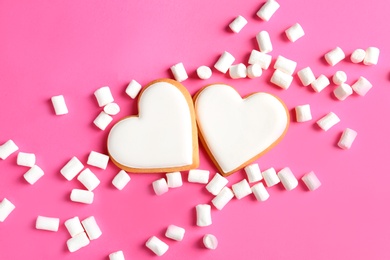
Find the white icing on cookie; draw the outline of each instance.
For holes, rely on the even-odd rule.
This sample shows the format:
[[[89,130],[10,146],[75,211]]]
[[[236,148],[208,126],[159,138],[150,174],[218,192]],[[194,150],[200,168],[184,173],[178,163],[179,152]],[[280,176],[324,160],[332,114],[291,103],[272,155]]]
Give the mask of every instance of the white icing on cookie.
[[[209,151],[212,155],[222,171],[226,174],[231,173],[243,167],[252,159],[263,153],[283,136],[288,126],[289,116],[283,103],[277,98],[270,94],[264,93],[255,93],[242,100],[238,92],[230,86],[222,84],[215,84],[202,89],[197,96],[195,103],[195,109],[198,125],[203,138],[207,145]]]

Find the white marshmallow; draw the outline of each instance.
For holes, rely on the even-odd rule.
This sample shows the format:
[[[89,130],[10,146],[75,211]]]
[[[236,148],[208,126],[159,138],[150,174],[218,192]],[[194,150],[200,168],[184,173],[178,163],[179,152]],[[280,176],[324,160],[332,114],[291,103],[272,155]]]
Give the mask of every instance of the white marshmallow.
[[[58,231],[60,219],[58,218],[46,217],[42,216],[38,216],[36,220],[36,226],[35,224],[36,229],[44,230],[49,231],[57,232]]]
[[[213,178],[206,186],[206,188],[211,194],[216,195],[227,185],[228,181],[228,179],[222,176],[218,173],[216,173]]]
[[[74,252],[86,246],[90,243],[90,241],[87,236],[85,232],[83,232],[67,240],[67,245],[68,249],[70,252]]]
[[[63,115],[68,113],[68,109],[66,105],[65,100],[62,94],[57,96],[53,96],[51,99],[54,109],[56,115]]]
[[[246,179],[243,179],[243,180],[239,182],[232,185],[232,189],[234,194],[237,199],[241,199],[247,196],[252,193],[251,187],[249,185]]]
[[[234,32],[237,33],[239,33],[242,29],[248,22],[247,21],[243,16],[239,15],[229,24],[230,29]]]
[[[207,66],[203,65],[199,67],[198,67],[196,71],[198,76],[201,79],[205,79],[203,80],[209,79],[212,75],[212,70]]]
[[[64,224],[69,233],[71,237],[74,237],[82,233],[84,233],[84,229],[81,223],[81,222],[77,216],[75,217],[74,217],[65,221]]]
[[[181,227],[179,227],[175,225],[169,225],[166,231],[165,236],[171,239],[178,241],[182,241],[184,237],[185,231],[185,229]]]
[[[294,72],[296,68],[297,64],[295,61],[288,59],[280,55],[279,55],[274,65],[274,69],[280,70],[281,71],[287,74],[292,75]]]
[[[280,5],[274,0],[268,0],[268,1],[264,3],[264,4],[259,10],[257,13],[257,16],[263,20],[265,21],[269,21],[270,19],[277,10],[279,9]]]
[[[17,158],[17,165],[21,166],[32,167],[34,164],[35,166],[36,158],[35,154],[31,153],[29,153],[19,152]]]
[[[272,76],[270,81],[277,86],[281,87],[283,89],[288,89],[290,86],[293,80],[293,76],[292,76],[281,71],[277,69],[278,70],[275,70]]]
[[[245,77],[247,76],[247,72],[246,67],[243,63],[240,63],[236,65],[232,65],[229,69],[229,74],[232,79],[246,78]]]
[[[313,171],[310,172],[306,174],[302,177],[302,180],[310,191],[314,191],[315,190],[321,186],[321,183]]]
[[[311,86],[315,92],[319,93],[320,92],[327,87],[330,83],[329,79],[324,75],[322,73],[316,80],[311,83]]]
[[[106,169],[109,160],[109,156],[108,156],[104,154],[93,151],[91,151],[88,157],[87,165],[88,163],[88,165],[98,167],[96,168]]]
[[[211,206],[207,204],[200,204],[196,206],[197,225],[197,226],[201,227],[208,226],[212,224],[211,213]]]
[[[218,194],[217,196],[212,199],[212,203],[218,210],[222,210],[230,200],[234,197],[234,193],[233,192],[230,188],[226,187],[224,187]]]
[[[131,80],[127,87],[125,91],[127,95],[133,99],[136,98],[140,91],[142,87],[136,80]]]
[[[192,169],[194,170],[190,170],[188,176],[188,182],[196,183],[207,184],[209,179],[209,172],[208,170]]]
[[[118,190],[122,190],[130,181],[131,179],[128,173],[127,173],[123,170],[121,170],[114,178],[112,181],[112,183]]]
[[[151,236],[153,237],[149,238],[145,245],[148,248],[158,256],[161,256],[167,252],[169,248],[169,246],[165,243],[155,236]]]
[[[320,119],[316,122],[319,127],[325,131],[329,130],[329,129],[335,125],[340,122],[340,120],[338,116],[335,113],[331,112],[329,113]]]
[[[258,201],[266,201],[269,197],[270,196],[263,183],[261,182],[259,182],[251,187],[253,193]]]
[[[372,88],[372,84],[365,78],[361,76],[355,83],[351,86],[354,91],[359,95],[361,96],[365,96],[370,89]]]
[[[261,76],[262,74],[262,70],[261,65],[256,63],[256,64],[249,65],[247,68],[247,74],[248,78],[256,78]]]
[[[77,157],[72,157],[68,162],[60,171],[63,176],[69,181],[73,179],[84,167],[84,166]]]
[[[341,48],[340,47],[336,47],[336,48],[332,50],[325,54],[325,59],[329,65],[333,66],[335,65],[345,58],[345,54]]]
[[[157,180],[152,183],[153,189],[156,195],[160,196],[161,195],[167,192],[168,192],[168,185],[165,179],[163,178]]]
[[[218,245],[218,241],[216,237],[214,235],[210,234],[206,234],[203,238],[203,243],[206,248],[209,249],[215,250],[216,249]]]
[[[76,202],[87,204],[93,204],[94,194],[92,191],[77,189],[73,189],[71,192],[70,199],[71,201]]]
[[[39,166],[35,165],[31,167],[23,176],[28,183],[32,185],[36,183],[44,174],[44,172]]]
[[[110,254],[109,255],[109,260],[125,260],[125,258],[123,252],[124,251],[117,251],[115,252],[114,252]]]
[[[180,172],[171,172],[166,174],[167,180],[167,184],[169,188],[174,188],[181,187],[183,185],[182,181],[182,177]]]
[[[0,146],[0,158],[4,160],[13,153],[17,151],[19,149],[17,145],[12,141],[14,140],[8,140],[8,141],[1,145]]]
[[[354,53],[352,53],[350,58],[353,63],[359,63],[363,61],[366,55],[366,51],[362,49],[357,49],[352,52]]]
[[[97,100],[99,107],[103,107],[108,104],[114,102],[114,99],[108,86],[105,86],[98,89],[94,92],[94,94]]]
[[[298,183],[298,181],[294,175],[289,167],[286,167],[284,168],[278,172],[278,176],[285,189],[289,191],[294,189],[297,187]]]
[[[364,58],[363,63],[366,65],[376,65],[378,62],[380,51],[378,48],[374,47],[368,47],[366,50],[366,54]]]
[[[268,69],[272,61],[272,56],[268,54],[256,50],[252,50],[249,58],[248,63],[253,65],[254,64],[260,64],[261,68],[265,70]]]
[[[297,73],[297,74],[302,83],[303,86],[307,86],[309,85],[316,80],[315,76],[310,67],[306,67],[302,69]]]
[[[175,65],[174,65],[170,68],[174,77],[176,81],[181,82],[189,78],[188,77],[188,76],[184,66],[181,62]]]
[[[304,104],[306,105],[302,105],[295,107],[296,117],[296,121],[299,122],[303,122],[310,121],[312,118],[310,106],[309,104]]]
[[[104,112],[109,115],[113,116],[118,114],[120,112],[120,108],[118,104],[116,103],[111,103],[107,104],[104,108]]]
[[[350,149],[357,135],[357,133],[355,130],[348,128],[346,128],[343,132],[338,143],[338,146],[343,149]]]
[[[341,84],[346,82],[347,80],[347,74],[343,71],[338,71],[333,75],[332,79],[334,84],[337,85],[341,85]]]
[[[93,191],[100,183],[100,181],[94,173],[88,168],[86,168],[81,172],[77,178],[89,191]]]
[[[272,167],[262,172],[263,177],[267,186],[267,187],[271,187],[279,183],[280,181],[276,172],[274,168]]]
[[[90,216],[82,221],[81,222],[90,240],[94,240],[98,238],[102,235],[102,232],[97,224],[96,220],[95,220],[94,216]]]
[[[97,116],[93,122],[98,128],[104,131],[111,122],[113,119],[112,117],[103,111],[102,110],[98,116]]]
[[[287,38],[292,42],[294,42],[305,35],[305,33],[303,29],[299,23],[297,23],[285,30],[285,31]]]
[[[256,163],[249,165],[244,168],[245,171],[248,179],[249,183],[252,183],[260,181],[263,179],[261,172],[261,171],[258,164]]]
[[[0,202],[0,222],[4,222],[5,220],[15,208],[15,205],[7,199],[6,198],[2,198],[4,199]]]
[[[334,90],[333,92],[336,98],[342,101],[343,100],[344,100],[353,93],[352,87],[347,84],[343,83],[335,89]]]
[[[225,51],[220,57],[216,63],[215,62],[214,68],[223,73],[226,73],[229,69],[235,60],[235,59],[229,52]]]
[[[266,31],[261,31],[256,35],[256,39],[259,47],[259,50],[264,53],[268,53],[272,51],[273,49],[271,40],[268,32]]]

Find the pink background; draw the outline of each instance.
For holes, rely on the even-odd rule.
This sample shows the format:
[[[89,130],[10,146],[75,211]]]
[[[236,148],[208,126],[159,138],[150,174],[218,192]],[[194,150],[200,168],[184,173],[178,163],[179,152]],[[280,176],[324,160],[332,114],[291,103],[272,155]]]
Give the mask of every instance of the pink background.
[[[0,144],[12,138],[22,151],[36,153],[38,165],[45,170],[45,176],[32,186],[21,177],[28,169],[16,165],[16,152],[0,164],[0,200],[6,197],[17,207],[0,227],[0,259],[108,259],[108,254],[122,249],[127,259],[151,259],[155,257],[143,244],[150,236],[156,235],[171,246],[163,259],[390,259],[389,160],[388,154],[390,126],[386,114],[389,110],[389,50],[388,21],[390,1],[337,0],[319,1],[295,0],[280,0],[281,7],[269,22],[262,22],[255,14],[263,2],[258,0],[236,1],[232,0],[168,1],[50,1],[2,0],[0,4],[0,73],[1,83],[0,106]],[[136,101],[124,94],[128,82],[134,78],[143,85],[157,78],[172,77],[169,67],[182,61],[191,77],[184,84],[192,94],[206,84],[224,82],[233,85],[243,95],[258,91],[266,91],[280,96],[291,110],[298,105],[310,103],[314,120],[306,123],[296,123],[294,113],[287,136],[277,147],[257,161],[262,169],[273,167],[278,170],[288,165],[299,179],[313,169],[323,184],[317,191],[309,192],[301,181],[297,189],[288,192],[280,185],[268,189],[271,197],[265,203],[257,202],[253,196],[231,201],[222,211],[212,210],[213,224],[208,227],[197,227],[194,207],[201,203],[209,203],[212,198],[203,185],[186,182],[187,172],[183,172],[184,185],[159,197],[153,194],[151,183],[164,174],[139,175],[131,174],[131,181],[122,192],[115,189],[110,182],[118,170],[111,162],[106,171],[91,167],[102,183],[95,191],[95,202],[90,206],[69,201],[70,190],[83,187],[77,180],[68,182],[58,172],[72,156],[77,156],[85,164],[90,151],[106,152],[105,143],[108,131],[100,131],[91,123],[101,110],[92,94],[97,88],[108,85],[122,110],[113,120],[137,113]],[[320,93],[314,93],[310,87],[303,87],[296,76],[289,90],[282,90],[268,83],[273,69],[264,72],[262,78],[234,80],[214,70],[213,77],[205,82],[196,78],[195,69],[201,65],[212,66],[225,49],[236,57],[236,62],[247,62],[251,50],[257,47],[255,36],[261,29],[269,32],[274,46],[273,57],[281,54],[298,62],[297,71],[309,65],[317,76],[323,73],[329,77],[339,69],[348,73],[348,83],[353,84],[361,74],[371,81],[375,87],[364,97],[353,95],[341,103],[332,97],[333,84]],[[62,222],[75,215],[82,219],[94,215],[104,235],[73,254],[67,251],[66,242],[69,236]],[[333,68],[326,64],[322,55],[339,45],[348,56],[357,48],[375,46],[381,49],[379,65],[370,67],[351,63],[348,58]],[[57,233],[34,229],[37,215],[61,218],[61,225]],[[358,136],[351,150],[343,151],[335,145],[346,126],[356,130]],[[314,122],[331,110],[341,118],[341,122],[327,132],[321,131]],[[64,94],[70,113],[63,116],[55,116],[49,97]],[[283,31],[297,21],[307,34],[295,43],[288,42]],[[182,242],[171,241],[163,236],[169,224],[185,227],[186,235]],[[243,15],[250,23],[238,34],[231,33],[226,26],[238,15]],[[213,233],[219,239],[219,248],[214,251],[204,249],[201,240],[205,233]],[[216,168],[201,149],[201,168],[216,173]],[[229,177],[230,185],[245,178],[244,172],[240,171]]]

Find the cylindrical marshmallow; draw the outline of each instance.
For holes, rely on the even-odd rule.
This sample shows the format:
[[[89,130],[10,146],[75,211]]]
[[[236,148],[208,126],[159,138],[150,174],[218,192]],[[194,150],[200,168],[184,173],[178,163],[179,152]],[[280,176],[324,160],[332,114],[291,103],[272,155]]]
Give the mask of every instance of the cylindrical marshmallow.
[[[13,153],[17,151],[19,149],[17,145],[15,144],[13,140],[9,140],[4,143],[5,144],[0,145],[0,158],[4,160]]]
[[[93,204],[94,194],[92,191],[77,189],[72,189],[70,197],[71,201],[76,202],[87,204]]]
[[[169,188],[174,188],[181,187],[183,185],[181,173],[179,172],[173,172],[169,173],[166,173],[167,180],[167,184]]]
[[[319,93],[320,92],[327,87],[330,83],[329,79],[324,75],[322,73],[316,80],[311,83],[311,86],[315,92]]]
[[[94,173],[88,168],[86,168],[81,172],[77,178],[89,191],[93,191],[100,183],[100,181]]]
[[[109,156],[104,154],[93,151],[91,151],[88,157],[88,159],[87,164],[93,166],[98,167],[96,168],[106,169],[109,160]]]
[[[95,216],[91,216],[81,221],[81,222],[90,240],[94,240],[98,238],[102,235],[102,233],[94,217]]]
[[[310,106],[309,104],[305,104],[305,105],[296,106],[295,108],[296,116],[296,121],[299,122],[303,122],[310,121],[312,118]]]
[[[239,33],[242,29],[248,22],[247,21],[243,16],[239,15],[229,24],[230,29],[234,32],[237,33]]]
[[[329,65],[333,66],[335,65],[345,58],[345,54],[341,48],[340,47],[336,47],[336,48],[332,50],[325,54],[325,59]]]
[[[44,174],[44,172],[39,166],[35,165],[31,167],[23,176],[28,183],[32,185],[36,183]]]
[[[97,116],[93,122],[98,128],[104,131],[111,122],[113,119],[112,117],[103,111],[101,111],[98,116]]]
[[[108,86],[105,86],[98,89],[94,92],[94,94],[97,100],[99,107],[103,107],[108,104],[114,102],[114,99]]]
[[[70,252],[74,252],[86,246],[90,243],[90,241],[87,236],[85,232],[83,232],[67,240],[67,245],[68,249]]]
[[[253,183],[256,182],[261,181],[263,177],[262,176],[261,171],[258,164],[256,163],[249,165],[244,168],[245,171],[248,179],[249,183]]]
[[[268,53],[272,51],[273,49],[271,40],[268,32],[266,31],[261,31],[256,35],[256,39],[259,47],[259,50],[264,53]]]
[[[364,58],[363,63],[366,65],[376,65],[378,62],[380,51],[377,47],[368,47],[366,50],[366,54]]]
[[[84,166],[77,157],[72,157],[68,162],[60,171],[61,174],[69,181],[73,179],[84,167]]]
[[[211,194],[216,195],[227,185],[228,181],[228,179],[222,176],[218,173],[216,173],[213,178],[206,186],[206,188]]]
[[[279,70],[275,70],[271,78],[270,82],[283,89],[288,89],[290,86],[293,80],[293,76],[290,75],[283,72]]]
[[[287,38],[292,42],[294,42],[305,35],[305,33],[303,29],[299,23],[297,23],[285,30],[285,31]]]
[[[232,189],[234,194],[237,199],[241,199],[247,196],[252,193],[251,187],[249,185],[247,180],[245,179],[243,179],[243,180],[239,182],[232,185]]]
[[[56,115],[63,115],[68,113],[68,109],[66,105],[65,100],[62,94],[57,96],[53,96],[51,99],[55,112]]]
[[[301,81],[303,86],[307,86],[309,85],[316,80],[315,76],[310,67],[306,67],[297,72],[299,78]]]
[[[320,119],[316,122],[319,127],[325,131],[329,130],[329,129],[335,125],[340,122],[340,120],[338,116],[335,113],[331,112],[329,113]]]
[[[262,172],[263,177],[268,188],[269,187],[274,186],[280,182],[280,179],[279,179],[275,170],[273,167],[270,168]]]
[[[246,78],[245,77],[247,76],[247,72],[246,67],[243,63],[240,63],[236,65],[232,65],[229,69],[229,74],[232,79]]]
[[[58,218],[46,217],[42,216],[38,216],[36,220],[36,229],[51,231],[57,232],[58,231],[60,219]]]
[[[233,191],[229,188],[225,186],[218,194],[217,196],[212,199],[212,203],[218,210],[222,210],[226,205],[234,196],[234,195]]]
[[[179,227],[175,225],[169,225],[166,231],[165,236],[171,239],[178,241],[182,241],[184,237],[185,231],[185,229],[181,227]]]
[[[208,226],[212,224],[211,213],[211,206],[207,204],[200,204],[196,206],[197,225],[197,226],[201,227]]]
[[[298,183],[298,181],[294,175],[289,167],[286,167],[284,168],[278,172],[278,176],[285,189],[289,191],[294,189],[297,187]]]
[[[174,77],[176,81],[181,82],[187,79],[188,79],[188,75],[182,62],[178,63],[179,64],[174,65],[170,68]]]
[[[112,183],[118,190],[122,190],[130,181],[131,179],[128,173],[127,173],[123,170],[121,170],[114,178],[112,181]]]
[[[5,220],[15,208],[14,204],[7,199],[6,198],[2,198],[4,199],[0,202],[0,222],[4,222]]]
[[[306,174],[302,177],[302,180],[310,191],[314,191],[315,190],[321,186],[321,183],[313,171],[310,172]]]
[[[169,248],[169,246],[165,243],[155,236],[151,236],[153,237],[149,238],[145,245],[148,248],[158,256],[161,256],[167,252]]]
[[[361,76],[355,83],[351,86],[354,91],[359,95],[361,96],[365,96],[370,89],[372,88],[372,84],[365,78]]]
[[[268,54],[256,50],[252,50],[250,56],[248,60],[248,63],[253,65],[254,64],[260,64],[260,65],[262,69],[267,70],[269,67],[272,61],[272,56]]]
[[[343,132],[338,143],[338,146],[343,149],[350,149],[357,135],[357,133],[355,130],[348,128],[346,128]]]
[[[210,234],[206,234],[203,238],[203,243],[206,248],[209,249],[215,250],[216,249],[218,245],[218,241],[216,237],[214,235]]]
[[[226,73],[229,69],[235,60],[235,59],[229,52],[225,51],[220,57],[216,63],[215,62],[214,68],[223,73]]]
[[[136,98],[140,91],[142,87],[140,83],[139,83],[135,80],[131,80],[127,87],[125,91],[127,95],[133,99]]]
[[[209,179],[209,171],[207,170],[193,169],[189,171],[188,178],[188,182],[196,183],[207,184]]]
[[[112,252],[114,253],[109,254],[109,260],[125,260],[124,254],[123,251],[119,250],[121,251]]]
[[[259,182],[251,187],[253,193],[258,201],[266,201],[269,197],[270,196],[263,183],[261,182]]]
[[[212,70],[207,66],[203,65],[199,67],[198,67],[196,71],[198,76],[201,79],[205,79],[203,80],[209,79],[212,75]]]
[[[347,74],[343,71],[338,71],[333,75],[332,80],[335,85],[341,85],[341,84],[346,82],[347,80]]]
[[[31,153],[29,153],[19,152],[17,158],[17,165],[29,167],[32,167],[34,164],[35,166],[36,158],[35,154]]]
[[[350,58],[353,63],[359,63],[363,61],[366,55],[366,51],[362,49],[357,49],[352,52],[354,53],[352,53]]]
[[[256,64],[249,65],[247,68],[247,74],[248,78],[256,78],[261,76],[262,74],[262,70],[261,65],[256,63]]]
[[[69,233],[71,237],[74,237],[84,232],[84,229],[81,223],[81,222],[77,216],[75,217],[74,217],[65,221],[64,224]]]
[[[259,10],[257,13],[257,16],[263,20],[265,21],[269,21],[270,19],[277,10],[279,9],[280,5],[274,0],[268,0],[268,1],[264,3],[264,4]]]
[[[113,116],[118,114],[120,112],[120,108],[118,104],[116,103],[111,103],[107,104],[104,108],[104,112],[109,115]]]
[[[295,61],[288,59],[280,55],[279,55],[274,65],[274,69],[280,70],[281,71],[289,75],[292,75],[294,72],[296,68],[297,64]]]
[[[153,189],[156,195],[160,196],[161,195],[167,192],[168,192],[168,185],[165,179],[163,178],[157,180],[152,183]]]
[[[336,98],[342,101],[343,100],[344,100],[353,93],[352,87],[347,84],[343,83],[335,89],[334,90],[333,92]]]

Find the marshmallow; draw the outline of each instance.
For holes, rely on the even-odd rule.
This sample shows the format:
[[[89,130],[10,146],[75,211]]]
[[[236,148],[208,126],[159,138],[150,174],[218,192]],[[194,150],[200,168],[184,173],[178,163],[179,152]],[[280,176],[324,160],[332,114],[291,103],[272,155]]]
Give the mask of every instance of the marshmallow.
[[[212,70],[207,66],[203,66],[205,65],[198,67],[196,71],[198,76],[201,79],[205,79],[203,80],[209,79],[212,75]]]
[[[98,167],[96,168],[106,169],[109,160],[109,156],[108,156],[104,154],[93,151],[91,151],[88,157],[88,159],[87,164],[93,166]]]
[[[262,70],[261,65],[256,63],[256,64],[249,65],[247,68],[247,73],[246,71],[248,78],[256,78],[261,76],[262,74]]]
[[[133,99],[136,98],[140,91],[142,87],[136,80],[131,80],[127,87],[125,91],[127,95]]]
[[[74,252],[86,246],[90,243],[90,241],[87,236],[85,232],[83,232],[67,240],[67,245],[68,249],[70,252]]]
[[[240,63],[236,65],[232,65],[229,69],[229,74],[232,79],[246,78],[245,77],[247,76],[247,72],[246,67],[243,63]]]
[[[314,191],[315,190],[321,186],[321,183],[313,171],[310,172],[306,174],[302,177],[302,180],[310,191]]]
[[[275,185],[279,183],[280,181],[276,172],[274,168],[272,167],[262,172],[263,177],[268,188]]]
[[[294,42],[305,35],[305,33],[303,29],[299,23],[297,23],[285,30],[285,31],[287,38],[292,42]]]
[[[77,178],[89,191],[93,191],[100,183],[100,181],[94,173],[88,168],[86,168],[81,172]]]
[[[0,158],[4,160],[13,153],[17,151],[19,149],[18,147],[12,140],[8,140],[8,141],[1,145],[0,146]]]
[[[283,89],[288,89],[290,86],[293,80],[293,76],[292,76],[281,71],[277,69],[278,70],[275,70],[272,76],[270,81],[277,86],[281,87]]]
[[[178,241],[182,241],[184,237],[185,231],[185,229],[174,225],[169,225],[166,231],[165,236],[168,238]]]
[[[174,65],[170,68],[174,77],[176,81],[181,82],[189,78],[188,77],[188,76],[184,66],[181,62],[175,65]]]
[[[206,188],[211,194],[216,195],[227,185],[228,181],[228,179],[222,176],[218,173],[216,173],[213,178],[206,186]]]
[[[215,250],[216,249],[218,245],[218,241],[216,237],[214,235],[210,234],[206,234],[203,238],[203,243],[206,248],[209,249]]]
[[[153,189],[156,195],[160,196],[161,195],[167,192],[168,192],[168,185],[165,179],[163,178],[157,180],[152,183]]]
[[[15,208],[14,204],[7,199],[6,198],[2,198],[4,199],[0,202],[0,222],[4,222],[5,220]]]
[[[346,128],[343,132],[338,143],[338,146],[343,149],[350,149],[351,146],[355,139],[357,135],[357,132],[349,128]]]
[[[113,116],[118,114],[120,112],[120,108],[118,104],[116,103],[111,103],[107,104],[104,108],[104,112],[109,115]]]
[[[374,47],[370,47],[366,49],[366,54],[364,58],[363,63],[366,65],[376,65],[378,62],[380,51],[378,48]]]
[[[223,73],[226,73],[229,69],[235,60],[235,59],[229,52],[225,51],[220,57],[216,63],[215,62],[214,68]]]
[[[158,238],[154,236],[152,236],[152,237],[148,239],[145,245],[148,248],[158,256],[161,256],[167,252],[169,248],[169,246]]]
[[[58,231],[60,219],[58,218],[46,217],[42,216],[38,216],[36,220],[36,229],[51,231],[57,232]]]
[[[342,101],[343,100],[344,100],[353,93],[352,87],[347,84],[343,83],[335,89],[334,90],[333,92],[336,98]]]
[[[19,152],[17,158],[17,165],[21,166],[32,167],[34,164],[35,166],[36,158],[35,154],[31,153],[29,153]]]
[[[277,173],[278,176],[285,189],[289,191],[294,189],[297,187],[298,183],[298,181],[290,169],[291,168],[285,167]]]
[[[259,50],[264,53],[268,53],[272,51],[273,49],[269,34],[267,31],[261,31],[256,35],[256,39],[259,47]]]
[[[188,182],[196,183],[207,184],[209,179],[209,172],[208,170],[192,169],[194,170],[190,170],[188,176]]]
[[[253,65],[254,64],[260,64],[261,68],[265,70],[268,69],[272,61],[272,56],[268,54],[261,52],[260,52],[256,50],[252,50],[249,58],[248,63]]]
[[[317,125],[322,129],[325,131],[329,130],[329,129],[335,125],[340,122],[340,120],[338,116],[332,112],[328,113],[328,114],[317,121]]]
[[[94,92],[94,94],[97,100],[99,107],[103,107],[108,104],[113,102],[114,100],[109,87],[107,86],[105,86],[98,89]]]
[[[60,171],[63,176],[69,181],[73,179],[84,167],[84,166],[77,157],[72,157],[68,162]]]
[[[264,186],[265,185],[261,182],[259,182],[251,187],[253,193],[258,201],[266,201],[269,197],[270,196],[268,192]]]
[[[218,210],[222,210],[230,200],[234,197],[234,193],[233,192],[230,188],[226,187],[224,187],[218,194],[217,196],[212,199],[212,203]]]
[[[307,86],[309,85],[316,80],[315,76],[310,67],[307,67],[302,69],[297,73],[299,78],[301,81],[303,86]]]
[[[264,4],[257,13],[257,16],[263,20],[265,21],[269,21],[270,19],[277,10],[279,9],[280,5],[274,0],[268,0],[268,1],[264,3]]]
[[[95,216],[91,216],[81,221],[81,222],[90,240],[94,240],[98,238],[102,235],[102,233],[94,217]]]
[[[332,79],[334,84],[337,85],[341,85],[341,84],[346,82],[347,80],[347,74],[343,71],[338,71],[333,75]]]
[[[31,167],[23,176],[28,183],[32,185],[36,183],[44,174],[43,170],[39,167],[39,166],[35,165]]]
[[[329,65],[333,66],[335,65],[345,58],[345,54],[341,48],[340,47],[336,47],[336,48],[332,50],[325,54],[325,59]]]
[[[354,53],[352,53],[350,58],[353,63],[359,63],[363,61],[366,55],[366,51],[362,49],[357,49],[352,52]]]
[[[109,260],[125,260],[125,258],[123,252],[124,251],[117,251],[115,252],[114,252],[110,254],[109,255]]]
[[[76,202],[87,204],[92,204],[94,198],[94,194],[92,191],[77,189],[72,189],[70,197],[71,201]]]
[[[280,55],[279,55],[274,65],[274,69],[280,70],[281,71],[289,75],[292,75],[294,72],[296,68],[297,64],[295,61],[288,59]]]
[[[84,233],[84,229],[81,223],[81,222],[77,216],[75,217],[74,217],[65,221],[64,224],[69,233],[71,237],[74,237],[82,233]]]
[[[244,168],[245,171],[248,179],[249,183],[252,183],[260,181],[263,179],[259,166],[257,163],[255,163],[250,165],[249,165]]]
[[[321,74],[316,80],[311,83],[311,86],[315,92],[319,93],[320,92],[330,84],[330,82],[328,78],[325,75]]]
[[[243,179],[243,180],[239,182],[232,185],[232,189],[237,199],[241,199],[247,196],[252,193],[251,187],[249,185],[246,179]]]
[[[55,112],[56,115],[63,115],[68,113],[68,110],[63,95],[59,95],[57,96],[53,96],[51,99]]]
[[[211,213],[211,206],[207,204],[200,204],[196,206],[197,224],[197,226],[201,227],[208,226],[212,224]]]
[[[238,15],[229,25],[229,27],[233,32],[238,33],[241,31],[244,26],[248,23],[246,19],[242,16]]]
[[[110,124],[113,119],[112,117],[103,111],[102,111],[95,119],[93,122],[99,129],[104,130],[105,130],[108,125]]]
[[[114,178],[112,181],[112,183],[118,190],[122,190],[128,183],[131,179],[128,173],[127,173],[123,170],[121,170]]]
[[[305,105],[296,106],[295,108],[296,116],[296,121],[299,122],[303,122],[310,121],[312,118],[310,106],[309,104],[305,104]]]
[[[169,188],[174,188],[181,187],[183,185],[182,180],[181,173],[179,172],[171,172],[166,174],[167,180],[167,184]]]
[[[351,86],[352,88],[357,94],[361,96],[365,96],[368,91],[372,88],[372,84],[365,78],[361,76],[355,83]]]

